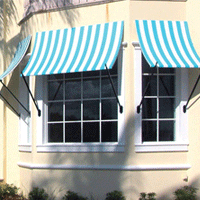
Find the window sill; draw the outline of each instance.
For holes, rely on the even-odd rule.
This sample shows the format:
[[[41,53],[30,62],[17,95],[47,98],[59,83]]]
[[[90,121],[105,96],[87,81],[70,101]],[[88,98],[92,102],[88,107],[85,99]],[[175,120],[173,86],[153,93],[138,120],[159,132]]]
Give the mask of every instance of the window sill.
[[[32,145],[26,144],[28,145],[18,145],[19,151],[22,152],[32,152]]]
[[[142,152],[187,152],[188,150],[188,145],[190,144],[186,143],[170,143],[164,142],[166,143],[158,143],[160,144],[156,143],[150,142],[147,143],[148,142],[141,144],[135,144],[135,152],[139,153]]]
[[[118,144],[45,144],[41,145],[37,145],[37,152],[70,152],[90,152],[124,152],[124,145]]]

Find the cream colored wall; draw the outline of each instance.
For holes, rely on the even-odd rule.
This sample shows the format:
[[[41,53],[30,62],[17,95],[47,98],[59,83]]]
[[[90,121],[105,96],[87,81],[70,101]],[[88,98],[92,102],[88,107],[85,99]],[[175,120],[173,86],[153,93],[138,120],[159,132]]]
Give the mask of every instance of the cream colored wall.
[[[200,88],[200,85],[198,85],[191,100],[189,105],[192,105],[189,109],[188,111],[189,117],[189,141],[190,143],[188,157],[188,162],[190,162],[192,166],[192,169],[188,171],[188,174],[190,178],[188,183],[192,184],[198,188],[200,188],[200,174],[199,170],[200,166],[200,158],[199,154],[200,150],[200,144],[199,146],[198,142],[200,139],[200,128],[199,124],[200,122],[200,101],[198,100]],[[189,26],[191,37],[195,48],[198,54],[199,56],[200,54],[200,30],[198,27],[200,23],[200,14],[199,16],[200,8],[200,2],[197,0],[188,0],[187,3],[187,19]],[[200,73],[200,70],[190,70],[189,73],[189,77],[191,81],[190,84],[190,92],[194,86],[195,83],[197,78]],[[196,103],[195,104],[191,104],[196,101]],[[200,196],[200,192],[199,190],[199,194]]]
[[[162,200],[178,187],[187,183],[182,180],[187,176],[191,176],[194,181],[195,174],[192,167],[188,174],[187,170],[177,170],[133,171],[100,171],[86,170],[82,171],[78,170],[30,170],[22,168],[18,168],[16,162],[21,162],[37,164],[57,164],[90,165],[112,165],[125,166],[154,165],[187,164],[194,163],[198,170],[198,155],[193,156],[189,151],[190,158],[188,158],[188,153],[135,153],[134,144],[134,109],[135,109],[133,92],[134,90],[134,48],[131,43],[137,40],[134,19],[141,19],[178,20],[189,20],[189,26],[192,20],[188,18],[192,10],[192,5],[190,0],[186,2],[168,1],[130,1],[126,0],[113,3],[99,5],[59,11],[59,12],[42,13],[34,15],[18,27],[15,23],[9,25],[11,31],[7,37],[9,41],[19,33],[24,36],[29,34],[33,35],[33,40],[36,32],[41,31],[103,23],[111,21],[124,20],[124,41],[128,43],[128,47],[125,50],[125,76],[126,80],[125,85],[125,120],[126,144],[124,153],[37,153],[36,144],[37,139],[36,126],[36,111],[34,105],[32,116],[32,131],[33,135],[32,142],[33,153],[18,153],[17,146],[18,134],[13,134],[15,131],[13,127],[18,127],[18,118],[8,109],[6,109],[7,121],[7,141],[12,142],[8,144],[7,159],[7,181],[16,183],[27,192],[33,186],[38,184],[39,186],[58,190],[62,188],[65,190],[70,189],[88,195],[90,192],[100,199],[104,199],[102,195],[112,190],[123,190],[128,199],[137,199],[140,192],[156,192]],[[197,135],[198,129],[194,128],[195,120],[190,120],[189,129],[192,133],[196,133],[196,135],[190,134],[190,142],[192,142],[189,148],[191,152],[198,152],[194,145],[199,139]],[[17,19],[19,21],[22,16],[23,4],[20,0],[16,0],[16,6],[19,11]],[[188,115],[193,116],[192,108]],[[194,115],[199,119],[197,110]],[[33,41],[30,48],[33,49]],[[189,76],[193,77],[194,73]]]

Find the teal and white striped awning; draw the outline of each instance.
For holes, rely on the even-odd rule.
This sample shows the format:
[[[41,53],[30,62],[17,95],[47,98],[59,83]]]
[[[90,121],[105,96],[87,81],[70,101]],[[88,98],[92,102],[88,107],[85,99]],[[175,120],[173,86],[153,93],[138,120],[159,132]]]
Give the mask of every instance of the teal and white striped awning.
[[[168,21],[146,20],[136,20],[136,25],[137,33],[142,52],[150,66],[153,67],[157,64],[158,67],[173,67],[196,68],[200,67],[200,59],[195,50],[189,33],[188,23],[184,21]]]
[[[85,71],[100,70],[105,69],[105,63],[108,68],[112,68],[118,54],[122,40],[123,30],[123,20],[118,22],[113,22],[109,23],[86,26],[51,31],[41,32],[36,33],[36,37],[34,46],[32,54],[27,65],[23,71],[24,76],[35,75],[42,75],[55,74],[77,72]]]
[[[31,38],[30,34],[29,36],[24,39],[20,42],[19,43],[13,59],[8,67],[0,77],[0,81],[1,80],[4,78],[15,69],[22,60],[24,57],[27,51],[30,44]]]

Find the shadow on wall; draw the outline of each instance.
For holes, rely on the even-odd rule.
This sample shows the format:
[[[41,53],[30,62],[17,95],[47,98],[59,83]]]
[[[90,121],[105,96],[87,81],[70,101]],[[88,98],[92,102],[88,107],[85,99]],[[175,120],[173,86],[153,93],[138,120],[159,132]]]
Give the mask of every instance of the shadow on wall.
[[[139,196],[140,189],[143,183],[142,173],[123,170],[115,170],[83,169],[51,170],[39,170],[35,169],[33,172],[33,187],[38,186],[46,189],[49,194],[55,195],[58,197],[62,197],[69,190],[74,191],[84,196],[91,197],[95,199],[105,199],[107,193],[116,190],[122,191],[126,195],[127,199],[134,199],[133,194],[135,197]],[[131,117],[123,129],[126,134],[126,138],[125,151],[122,153],[57,153],[45,154],[49,158],[45,160],[52,164],[66,164],[80,166],[82,165],[87,166],[87,165],[97,167],[106,166],[120,166],[135,165],[134,160],[134,140],[133,127],[134,117]],[[130,155],[132,164],[128,163],[128,157],[130,160]]]

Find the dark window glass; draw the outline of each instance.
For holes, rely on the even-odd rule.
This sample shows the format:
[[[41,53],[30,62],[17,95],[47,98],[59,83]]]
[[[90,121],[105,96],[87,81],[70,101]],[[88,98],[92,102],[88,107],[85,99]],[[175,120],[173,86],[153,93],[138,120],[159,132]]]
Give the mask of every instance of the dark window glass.
[[[159,96],[174,96],[175,92],[174,94],[174,87],[175,83],[174,80],[174,76],[159,76]]]
[[[144,98],[142,106],[142,116],[144,119],[147,118],[156,118],[157,116],[157,100],[156,98],[152,99],[154,98],[150,99],[152,98]]]
[[[117,126],[117,122],[102,122],[102,142],[117,142],[117,131],[118,133]]]
[[[66,123],[65,126],[65,142],[81,142],[81,123]]]
[[[77,79],[79,80],[71,80],[66,81],[65,86],[65,96],[66,100],[71,99],[80,99],[81,97],[81,80]]]
[[[48,142],[51,142],[49,143],[53,142],[57,143],[58,141],[58,143],[63,142],[63,124],[59,123],[54,123],[56,124],[48,124]]]
[[[99,86],[100,82],[99,79],[84,79],[83,84],[83,98],[99,98],[100,96],[100,91]]]
[[[113,91],[112,85],[111,84],[109,78],[102,78],[102,86],[101,91],[102,97],[114,97],[115,95]],[[112,79],[116,93],[118,93],[118,88],[117,77],[112,77]]]
[[[143,76],[143,80],[142,89],[143,95],[146,89],[145,97],[146,96],[157,96],[157,81],[156,76],[151,76],[153,77],[149,76]]]
[[[117,119],[117,103],[116,99],[109,99],[105,100],[102,100],[102,119]]]
[[[160,98],[159,101],[159,117],[162,118],[174,118],[174,99],[172,98]]]
[[[48,100],[62,100],[63,98],[63,82],[61,81],[50,81],[52,82],[48,82]]]
[[[160,121],[159,124],[159,140],[162,141],[174,141],[174,122],[176,121]]]
[[[83,123],[83,142],[99,142],[100,140],[99,124],[99,122],[90,122],[92,123],[88,122],[90,123]]]
[[[63,103],[57,102],[53,103],[49,103],[48,106],[48,121],[63,121]]]
[[[99,101],[97,100],[93,100],[89,101],[84,101],[83,104],[83,119],[86,120],[99,120]]]
[[[156,121],[143,121],[142,124],[142,140],[143,142],[152,141],[156,141],[157,139],[157,125]]]
[[[65,105],[65,120],[68,121],[81,120],[81,101],[74,101],[72,102],[66,102]]]

